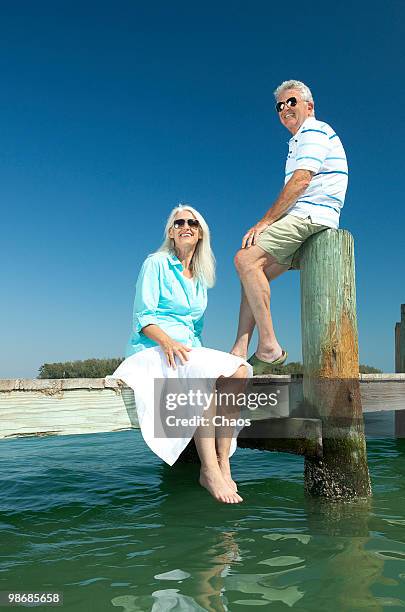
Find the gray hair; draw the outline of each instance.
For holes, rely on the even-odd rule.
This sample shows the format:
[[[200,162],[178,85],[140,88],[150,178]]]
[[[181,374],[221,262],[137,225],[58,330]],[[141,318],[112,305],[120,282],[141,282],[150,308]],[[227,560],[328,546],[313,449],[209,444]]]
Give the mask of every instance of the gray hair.
[[[195,276],[209,287],[212,287],[215,283],[215,258],[210,245],[210,233],[208,225],[202,215],[194,208],[185,203],[181,203],[172,210],[167,220],[164,233],[164,240],[157,252],[175,253],[174,246],[174,241],[169,236],[169,230],[173,225],[174,219],[177,213],[182,210],[191,212],[199,222],[202,235],[196,246],[191,262],[193,274]]]
[[[274,92],[274,95],[277,101],[280,94],[284,91],[290,89],[295,89],[299,91],[304,101],[315,103],[314,102],[310,88],[302,82],[297,80],[289,80],[281,83]]]

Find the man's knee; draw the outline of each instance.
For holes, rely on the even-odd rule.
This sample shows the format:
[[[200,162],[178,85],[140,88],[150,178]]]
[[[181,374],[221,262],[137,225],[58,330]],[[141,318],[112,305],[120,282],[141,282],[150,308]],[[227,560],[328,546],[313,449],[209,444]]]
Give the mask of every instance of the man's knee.
[[[241,250],[237,251],[237,252],[234,257],[234,263],[235,267],[239,272],[239,270],[243,264],[244,256],[242,248]]]
[[[238,272],[239,273],[243,273],[251,269],[252,265],[251,259],[246,249],[240,249],[236,254],[234,258],[234,264]]]
[[[257,256],[257,253],[250,252],[249,253],[250,249],[240,249],[236,254],[234,258],[234,263],[239,275],[245,275],[260,270],[264,271],[264,266],[266,265],[266,261],[262,258]]]

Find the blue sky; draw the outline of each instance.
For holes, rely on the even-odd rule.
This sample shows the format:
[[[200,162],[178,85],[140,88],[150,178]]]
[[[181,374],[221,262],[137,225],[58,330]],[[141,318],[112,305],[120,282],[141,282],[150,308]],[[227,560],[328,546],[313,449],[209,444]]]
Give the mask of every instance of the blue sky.
[[[340,225],[352,232],[355,239],[360,360],[392,372],[394,367],[394,324],[399,319],[401,302],[405,302],[403,229],[405,218],[402,185],[404,128],[404,63],[403,30],[405,7],[403,1],[338,3],[327,7],[324,2],[209,2],[71,1],[1,2],[0,41],[1,86],[0,93],[0,154],[2,297],[0,304],[0,377],[35,377],[41,364],[47,362],[123,355],[130,327],[135,280],[144,257],[160,245],[164,223],[171,208],[183,199],[202,211],[212,230],[214,251],[218,262],[218,283],[210,292],[204,337],[206,345],[229,351],[235,333],[239,301],[239,283],[231,260],[246,229],[261,217],[281,190],[288,135],[273,110],[273,90],[283,79],[303,79],[313,90],[317,117],[331,124],[343,140],[350,167],[349,187]],[[272,307],[278,336],[292,360],[301,359],[299,274],[290,272],[274,282]]]

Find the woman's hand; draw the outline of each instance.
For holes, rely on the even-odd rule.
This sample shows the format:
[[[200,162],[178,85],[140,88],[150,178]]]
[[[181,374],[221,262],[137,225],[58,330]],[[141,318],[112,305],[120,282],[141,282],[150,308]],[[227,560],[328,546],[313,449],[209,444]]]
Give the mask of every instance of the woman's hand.
[[[167,364],[174,369],[176,369],[175,357],[177,356],[180,360],[183,366],[188,360],[188,355],[187,353],[191,351],[191,348],[183,344],[176,341],[169,337],[159,342],[161,348],[165,355],[167,360]]]
[[[174,340],[156,324],[150,324],[141,329],[144,335],[159,344],[166,357],[168,366],[176,369],[175,357],[178,356],[183,366],[188,359],[187,353],[191,351],[191,348]]]

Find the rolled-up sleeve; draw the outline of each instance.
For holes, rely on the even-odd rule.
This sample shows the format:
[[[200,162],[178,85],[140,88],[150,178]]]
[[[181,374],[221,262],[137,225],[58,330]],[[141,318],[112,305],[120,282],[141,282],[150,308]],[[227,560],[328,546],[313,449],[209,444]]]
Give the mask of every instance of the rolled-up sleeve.
[[[160,280],[159,282],[160,270],[159,261],[152,257],[148,257],[143,264],[137,280],[133,314],[133,327],[134,331],[139,333],[145,326],[152,324],[158,324],[156,314],[156,310],[158,305],[160,292]]]
[[[309,170],[317,174],[324,161],[330,147],[330,142],[327,134],[325,130],[308,128],[303,130],[300,136],[298,145],[295,170],[302,169]]]

